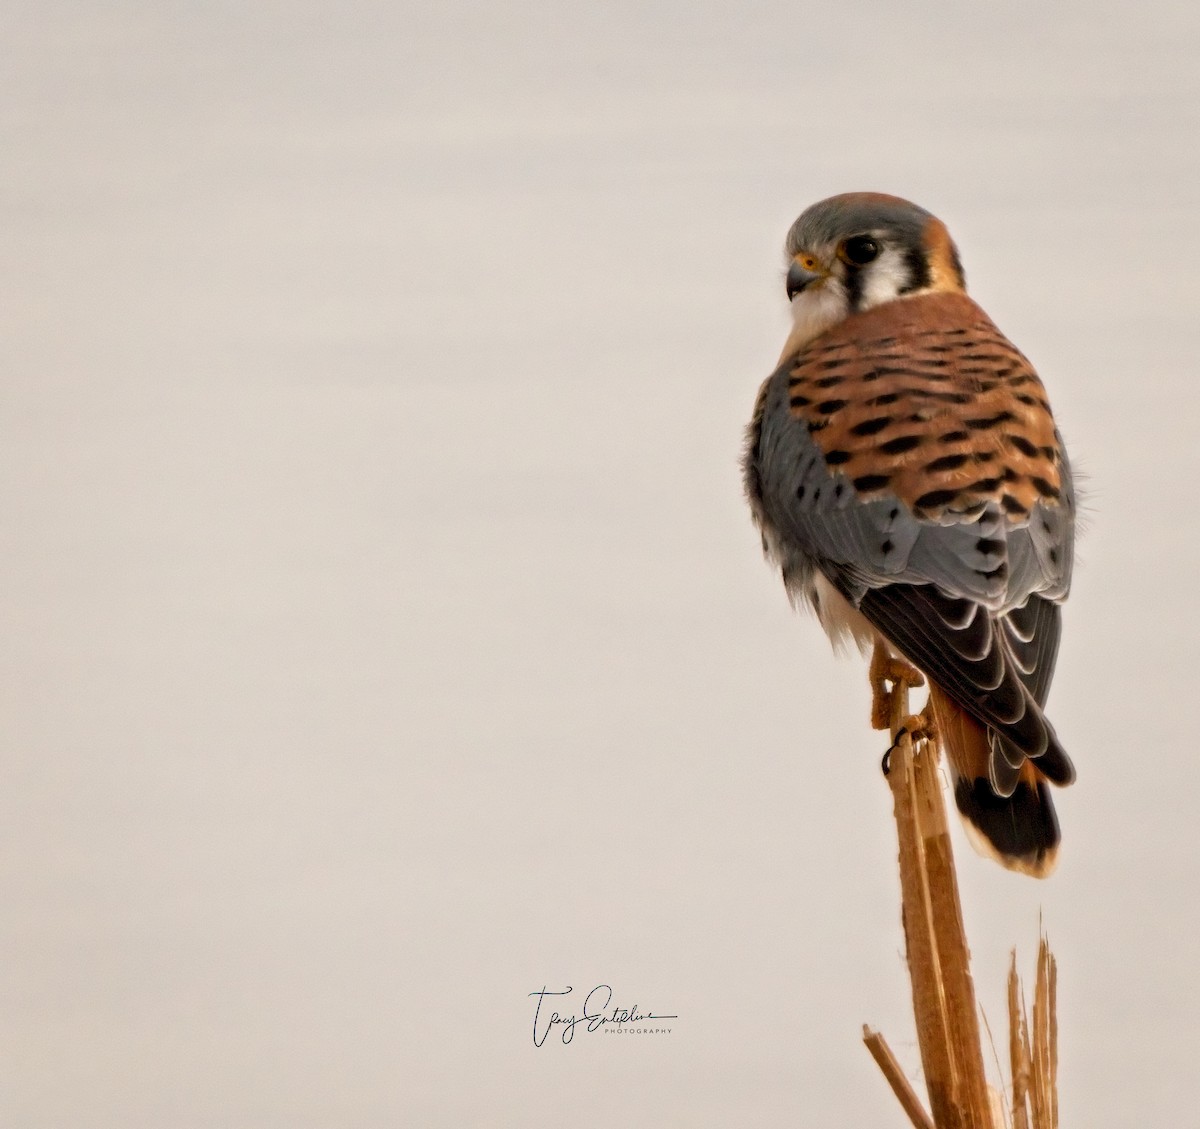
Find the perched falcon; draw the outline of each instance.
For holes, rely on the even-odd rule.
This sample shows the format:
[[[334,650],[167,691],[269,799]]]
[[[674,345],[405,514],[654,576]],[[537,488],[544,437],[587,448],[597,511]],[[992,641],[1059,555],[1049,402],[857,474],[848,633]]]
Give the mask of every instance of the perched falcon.
[[[794,323],[778,367],[759,390],[744,458],[745,488],[769,558],[778,564],[790,595],[811,605],[831,640],[875,647],[874,669],[904,660],[923,673],[929,685],[932,727],[953,771],[955,799],[975,845],[1010,869],[1044,877],[1054,866],[1060,835],[1047,783],[1070,784],[1075,771],[1044,711],[1059,643],[1060,605],[1067,596],[1072,569],[1075,505],[1070,467],[1041,382],[1031,365],[966,293],[960,258],[943,222],[910,202],[881,193],[849,193],[818,202],[802,214],[787,235],[787,287]]]

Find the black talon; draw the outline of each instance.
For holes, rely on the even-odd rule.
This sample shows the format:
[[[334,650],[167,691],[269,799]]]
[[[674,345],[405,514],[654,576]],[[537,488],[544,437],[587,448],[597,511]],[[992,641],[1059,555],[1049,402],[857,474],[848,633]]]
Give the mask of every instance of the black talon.
[[[898,746],[901,738],[908,732],[906,727],[902,726],[897,732],[893,743],[885,752],[881,761],[881,769],[885,777],[889,776],[891,768],[890,763],[890,758],[892,753]]]

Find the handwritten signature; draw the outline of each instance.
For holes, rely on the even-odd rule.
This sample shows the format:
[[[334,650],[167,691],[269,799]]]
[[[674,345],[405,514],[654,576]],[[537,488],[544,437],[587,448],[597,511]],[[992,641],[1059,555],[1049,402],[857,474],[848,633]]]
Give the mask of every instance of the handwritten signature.
[[[610,1024],[618,1027],[650,1020],[675,1019],[678,1015],[662,1015],[640,1012],[636,1004],[631,1008],[610,1007],[614,991],[608,984],[601,984],[592,989],[583,1000],[582,1014],[563,1016],[555,1009],[548,1018],[542,1017],[542,1007],[547,997],[565,997],[573,992],[571,985],[560,991],[552,991],[544,986],[542,990],[529,993],[529,997],[537,997],[533,1026],[533,1043],[539,1048],[558,1025],[562,1027],[561,1039],[565,1045],[573,1040],[576,1025],[584,1023],[588,1032],[594,1032]]]

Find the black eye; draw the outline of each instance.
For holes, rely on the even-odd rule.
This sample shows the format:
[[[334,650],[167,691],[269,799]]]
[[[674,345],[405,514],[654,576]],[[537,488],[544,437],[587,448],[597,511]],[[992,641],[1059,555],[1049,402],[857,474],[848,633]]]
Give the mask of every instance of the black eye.
[[[839,250],[839,256],[847,263],[854,266],[862,266],[874,260],[878,256],[880,249],[879,243],[873,238],[869,236],[854,236],[844,241]]]

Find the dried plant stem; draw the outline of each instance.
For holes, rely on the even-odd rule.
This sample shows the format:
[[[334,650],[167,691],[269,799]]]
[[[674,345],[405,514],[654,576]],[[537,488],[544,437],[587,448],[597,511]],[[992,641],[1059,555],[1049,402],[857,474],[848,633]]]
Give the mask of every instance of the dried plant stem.
[[[937,1129],[924,1108],[883,1036],[864,1025],[863,1032],[864,1042],[892,1088],[915,1129]]]
[[[1008,980],[1008,1002],[1010,1021],[1010,1055],[1012,1074],[1013,1129],[1058,1129],[1057,1088],[1057,1053],[1056,962],[1044,937],[1040,940],[1034,991],[1033,1020],[1030,1025],[1021,995],[1014,950]]]
[[[864,1041],[916,1129],[1003,1129],[1000,1095],[990,1093],[985,1076],[977,1009],[945,808],[938,773],[936,745],[927,740],[914,741],[903,727],[908,716],[907,685],[895,680],[890,696],[890,725],[893,743],[888,777],[898,832],[903,921],[917,1033],[932,1115],[927,1113],[881,1034],[864,1027]],[[1008,985],[1010,1040],[1012,1129],[1058,1129],[1056,964],[1043,937],[1039,949],[1031,1025],[1025,1010],[1013,956]]]
[[[1014,949],[1008,979],[1008,1005],[1010,1025],[1010,1064],[1012,1081],[1011,1092],[1011,1104],[1013,1129],[1030,1129],[1027,1111],[1027,1097],[1030,1079],[1030,1059],[1027,1052],[1028,1038],[1016,967],[1016,954]]]
[[[983,1065],[980,1035],[947,821],[938,778],[935,747],[925,740],[914,744],[909,734],[899,732],[908,713],[907,686],[896,682],[892,694],[891,728],[894,744],[889,777],[898,832],[904,927],[918,1039],[934,1125],[941,1129],[995,1129]]]

